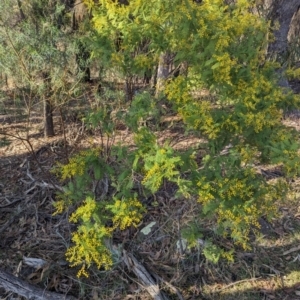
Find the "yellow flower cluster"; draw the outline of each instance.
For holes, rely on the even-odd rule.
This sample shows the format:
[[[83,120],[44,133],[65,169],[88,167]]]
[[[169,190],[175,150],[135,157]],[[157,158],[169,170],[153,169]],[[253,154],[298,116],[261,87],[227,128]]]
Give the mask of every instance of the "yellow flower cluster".
[[[234,239],[236,243],[240,245],[246,250],[249,246],[249,241],[248,236],[251,229],[259,229],[258,219],[264,215],[271,216],[276,214],[276,206],[273,205],[274,202],[285,187],[279,182],[272,185],[261,182],[259,187],[257,187],[258,182],[255,181],[255,170],[249,168],[244,171],[245,179],[231,178],[221,178],[208,182],[206,178],[202,177],[197,183],[199,196],[198,201],[203,204],[204,210],[212,213],[211,208],[217,213],[217,222],[223,233],[226,237],[230,231],[230,236]],[[256,193],[254,197],[254,191],[260,190],[260,194]]]
[[[250,112],[245,115],[246,119],[245,122],[246,126],[251,127],[252,127],[255,132],[257,133],[261,132],[264,128],[270,127],[278,123],[278,119],[279,113],[278,115],[278,110],[274,109],[270,109],[267,111],[263,111],[254,113],[250,113]]]
[[[118,66],[122,66],[124,63],[124,57],[122,53],[120,52],[116,53],[112,53],[111,56],[111,62],[116,65]]]
[[[220,50],[225,48],[229,46],[230,44],[231,38],[227,35],[221,35],[218,39],[217,43],[216,44],[216,50]],[[223,28],[223,30],[226,30],[226,28]]]
[[[94,27],[98,30],[102,30],[106,28],[107,28],[108,22],[107,23],[107,18],[103,16],[98,16],[98,17],[94,19]]]
[[[53,215],[61,214],[67,207],[66,202],[63,200],[58,200],[54,202],[55,212],[54,211]]]
[[[222,251],[221,256],[222,257],[226,260],[230,262],[233,262],[234,260],[233,251]]]
[[[93,0],[83,0],[84,4],[90,9],[95,6],[93,5],[95,4]]]
[[[143,180],[142,179],[142,184],[145,185],[146,185],[149,180],[154,181],[153,179],[154,177],[156,178],[155,183],[153,187],[154,189],[158,189],[160,186],[162,182],[162,180],[161,176],[157,176],[157,173],[158,175],[160,171],[160,167],[158,163],[154,163],[152,167],[148,170]]]
[[[222,122],[221,127],[227,131],[231,132],[240,133],[241,133],[242,128],[241,127],[237,121],[233,120],[232,115],[229,115],[227,119],[226,119]]]
[[[78,273],[78,277],[83,276],[81,275],[88,277],[87,269],[94,263],[96,264],[98,268],[103,267],[106,269],[110,268],[112,264],[111,254],[103,243],[105,238],[109,238],[112,232],[112,228],[107,228],[103,225],[93,220],[93,215],[96,211],[96,201],[89,196],[78,209],[71,215],[70,220],[72,222],[76,222],[81,221],[82,223],[78,228],[77,232],[72,234],[72,240],[74,245],[67,250],[66,255],[67,259],[71,264],[71,266],[75,266],[82,265]]]
[[[82,225],[79,227],[77,232],[73,233],[72,240],[75,244],[75,245],[69,248],[66,253],[67,260],[71,263],[71,266],[76,266],[81,265],[81,268],[76,276],[80,277],[82,275],[89,277],[86,269],[90,267],[92,263],[96,264],[98,268],[104,267],[105,269],[109,269],[113,263],[110,252],[103,244],[103,238],[109,238],[112,233],[103,226],[99,226],[95,224],[93,227],[89,228],[88,226]]]
[[[152,64],[152,62],[151,57],[149,57],[143,54],[139,54],[141,55],[136,55],[134,59],[135,64],[137,68],[143,69],[147,68],[151,68]]]
[[[206,22],[208,21],[212,22],[217,21],[221,20],[220,19],[223,15],[221,8],[223,3],[219,0],[209,0],[211,1],[206,0],[208,1],[203,1],[201,9],[199,9],[201,12],[205,14]]]
[[[190,7],[184,6],[182,6],[180,10],[180,11],[182,15],[181,17],[180,15],[180,19],[183,18],[188,18],[186,19],[190,20],[192,19],[191,14],[191,12]]]
[[[100,152],[100,148],[95,148],[83,151],[71,158],[70,159],[68,164],[61,166],[60,170],[61,174],[61,179],[64,180],[68,178],[71,178],[76,175],[81,176],[87,171],[87,164],[90,158],[94,158],[99,156]]]
[[[71,216],[70,219],[70,221],[75,223],[78,222],[79,219],[83,221],[84,222],[88,222],[91,220],[92,216],[96,209],[96,201],[90,197],[88,197],[84,202],[84,204],[78,208],[77,209]]]
[[[211,184],[207,182],[205,177],[202,177],[201,180],[198,181],[197,185],[199,188],[199,194],[198,192],[199,197],[198,202],[205,204],[206,204],[215,199],[215,193],[214,195],[215,189],[215,188],[211,186]]]
[[[56,199],[57,200],[53,203],[54,209],[55,207],[55,213],[54,211],[53,215],[60,214],[66,210],[72,203],[71,192],[67,190],[62,194],[57,194]]]
[[[221,55],[214,54],[212,58],[215,58],[217,62],[214,66],[214,78],[216,82],[225,83],[231,85],[232,85],[230,71],[231,73],[232,68],[236,65],[236,61],[230,58],[229,52],[225,52]],[[222,37],[221,42],[223,38]]]
[[[205,133],[208,137],[208,138],[212,140],[217,138],[218,134],[220,131],[220,130],[216,124],[211,114],[207,114],[204,119],[204,122],[200,128],[202,129],[203,133]]]
[[[90,197],[88,197],[84,202],[70,217],[70,221],[75,222],[81,221],[83,223],[78,228],[77,232],[73,233],[72,240],[74,245],[67,250],[66,256],[72,267],[75,266],[82,265],[77,275],[80,276],[88,276],[87,270],[94,262],[98,268],[104,267],[105,269],[109,269],[112,265],[112,260],[111,253],[104,244],[104,239],[111,237],[111,235],[114,229],[119,228],[123,230],[129,226],[136,226],[140,223],[144,209],[141,203],[136,199],[131,199],[115,200],[114,204],[106,206],[106,209],[110,210],[113,215],[112,219],[114,226],[110,228],[106,227],[97,221],[98,217],[93,215],[96,213],[97,205],[95,200]]]
[[[119,228],[123,230],[130,226],[134,226],[136,227],[140,222],[142,218],[143,206],[137,199],[127,199],[119,200],[117,199],[113,205],[107,205],[107,207],[114,215],[112,219],[112,220],[114,224],[114,228]]]
[[[168,84],[165,88],[165,92],[167,95],[169,100],[171,100],[178,104],[184,105],[182,104],[187,103],[193,99],[187,86],[186,78],[184,76],[180,75],[172,81],[168,83]]]
[[[259,156],[259,152],[256,147],[251,147],[247,145],[243,145],[240,150],[240,154],[242,162],[242,163],[247,164],[252,163],[256,161],[257,161],[257,157]]]
[[[265,24],[262,18],[260,18],[256,15],[252,13],[250,9],[249,9],[252,4],[250,3],[253,1],[243,0],[238,0],[236,4],[237,5],[237,9],[235,10],[231,16],[232,20],[232,23],[236,24],[235,29],[236,35],[242,36],[249,28],[253,28],[253,30],[257,30],[257,32],[265,31]]]
[[[276,214],[276,207],[272,204],[275,199],[275,194],[270,190],[269,194],[264,195],[260,200],[256,199],[256,201],[251,200],[243,204],[239,204],[226,209],[224,207],[220,207],[217,211],[218,219],[218,224],[224,227],[231,230],[231,235],[234,239],[236,243],[240,245],[245,249],[249,248],[248,238],[250,230],[257,230],[260,228],[260,224],[258,223],[258,219],[263,215],[271,216]]]
[[[189,96],[185,98],[185,103],[188,103],[188,100],[193,105],[193,109],[187,111],[184,107],[178,110],[179,113],[182,117],[184,122],[194,129],[199,130],[206,134],[209,139],[215,139],[218,135],[220,131],[220,127],[216,123],[213,117],[213,107],[210,101],[202,100],[201,102],[197,102]],[[195,118],[195,114],[197,114],[198,118]]]
[[[68,164],[64,165],[62,168],[62,177],[61,175],[62,180],[73,177],[73,176],[78,175],[80,176],[84,174],[85,169],[85,165],[86,165],[85,161],[76,157],[70,159]]]
[[[167,179],[172,181],[176,181],[180,178],[180,174],[178,170],[178,166],[182,164],[181,158],[177,156],[173,156],[173,150],[167,146],[164,148],[156,147],[156,153],[144,156],[145,162],[145,167],[144,165],[145,174],[144,178],[141,183],[146,187],[150,189],[153,193],[157,191],[161,185],[164,179]]]
[[[254,205],[243,207],[242,205],[238,205],[238,206],[227,209],[221,208],[217,210],[218,224],[225,227],[231,231],[231,235],[234,239],[236,243],[240,245],[245,249],[249,249],[249,232],[253,226],[258,229],[260,226],[257,220],[260,216],[260,213]],[[223,234],[227,234],[225,230]]]
[[[288,78],[293,79],[300,79],[300,68],[295,69],[297,68],[292,69],[288,68],[290,69],[287,69],[286,73],[288,77]]]

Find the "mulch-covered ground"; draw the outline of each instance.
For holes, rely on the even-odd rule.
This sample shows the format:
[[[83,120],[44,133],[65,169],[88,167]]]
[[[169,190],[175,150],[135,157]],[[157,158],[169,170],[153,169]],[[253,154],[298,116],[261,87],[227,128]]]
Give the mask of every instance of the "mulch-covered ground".
[[[0,115],[0,129],[8,134],[0,140],[0,269],[44,290],[59,293],[63,300],[66,294],[79,299],[152,299],[134,269],[119,260],[111,271],[107,272],[91,268],[89,278],[76,278],[77,269],[70,267],[64,256],[66,249],[70,244],[71,232],[75,230],[75,225],[68,222],[68,213],[53,216],[53,204],[57,193],[61,188],[61,184],[51,170],[58,161],[66,162],[68,157],[79,150],[97,144],[101,140],[96,136],[89,136],[80,123],[75,120],[66,124],[66,136],[63,136],[58,116],[56,120],[57,137],[45,139],[42,134],[41,124],[37,114],[31,117],[29,137],[21,130],[28,125],[24,120],[19,120],[14,116]],[[202,255],[200,249],[186,250],[180,239],[180,232],[187,222],[194,220],[204,233],[203,240],[214,239],[227,250],[234,247],[231,241],[217,239],[213,232],[213,225],[198,219],[197,203],[174,198],[175,188],[171,185],[165,185],[159,193],[151,198],[143,200],[148,209],[143,222],[137,229],[129,229],[115,234],[113,243],[122,247],[131,258],[131,264],[135,259],[138,272],[143,266],[154,281],[159,283],[159,288],[171,299],[300,299],[300,246],[300,212],[297,189],[293,199],[286,203],[279,202],[280,218],[271,224],[262,219],[262,236],[253,242],[253,249],[247,253],[237,248],[235,263],[220,262],[217,266],[207,262]],[[24,299],[15,293],[11,293],[0,288],[0,299]],[[194,142],[181,135],[178,139],[178,145],[184,147]],[[117,139],[130,143],[130,137],[125,131],[120,130]],[[300,119],[294,117],[285,121],[299,129]],[[300,83],[292,82],[294,89],[300,92]],[[148,228],[151,232],[146,235],[140,234],[143,229]],[[175,133],[166,128],[165,136]]]

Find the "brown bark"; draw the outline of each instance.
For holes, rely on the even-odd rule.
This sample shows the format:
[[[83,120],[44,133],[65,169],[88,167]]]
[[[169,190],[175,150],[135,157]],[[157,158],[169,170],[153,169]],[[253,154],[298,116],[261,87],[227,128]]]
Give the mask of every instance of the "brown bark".
[[[55,135],[54,129],[53,118],[53,109],[51,103],[49,99],[44,98],[44,133],[45,137],[51,137]]]
[[[288,36],[288,40],[290,44],[297,43],[299,43],[300,37],[300,10],[298,7],[298,11],[295,13],[291,22],[290,28]],[[299,58],[299,55],[298,56]]]
[[[79,71],[83,74],[83,81],[86,82],[91,82],[91,74],[90,67],[88,62],[90,57],[90,50],[89,52],[86,46],[86,45],[79,40],[78,43],[78,51],[76,54],[76,60]],[[80,31],[80,24],[85,21],[83,20],[89,19],[91,18],[91,14],[89,10],[87,8],[83,0],[76,0],[74,4],[72,20],[72,29],[77,32]]]
[[[52,292],[47,291],[30,284],[25,281],[18,278],[0,269],[0,286],[4,288],[8,292],[12,292],[31,300],[74,300],[77,298],[70,296],[68,296]]]
[[[269,45],[268,53],[271,55],[269,56],[278,60],[285,59],[288,47],[288,35],[290,28],[291,22],[294,15],[298,10],[300,6],[300,0],[274,0],[271,6],[270,14],[270,18],[273,24],[276,24],[276,22],[279,22],[279,28],[273,32],[275,40],[271,43]]]
[[[156,85],[156,90],[155,95],[157,98],[162,91],[165,83],[165,82],[168,77],[170,73],[170,61],[171,55],[169,52],[165,52],[160,54],[158,68],[157,72]]]
[[[44,136],[47,137],[51,137],[55,135],[54,129],[53,118],[53,106],[50,99],[51,97],[51,81],[50,76],[47,72],[43,72],[42,75],[45,87],[43,98],[43,102],[44,118]]]
[[[268,55],[272,60],[276,60],[283,66],[277,70],[279,76],[279,80],[278,85],[284,88],[291,88],[285,74],[285,64],[288,58],[287,56],[288,52],[288,36],[293,17],[297,12],[299,8],[300,4],[300,0],[273,0],[270,6],[269,11],[269,17],[272,25],[278,26],[278,29],[274,30],[273,34],[274,36],[274,41],[269,44],[268,49]]]

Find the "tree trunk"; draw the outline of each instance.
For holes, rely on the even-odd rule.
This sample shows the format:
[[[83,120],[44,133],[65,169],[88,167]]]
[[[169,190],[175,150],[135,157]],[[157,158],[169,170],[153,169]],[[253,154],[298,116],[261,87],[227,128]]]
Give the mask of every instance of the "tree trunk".
[[[285,70],[286,68],[285,64],[288,58],[288,36],[291,24],[293,17],[297,12],[299,8],[300,4],[300,0],[273,0],[270,9],[269,17],[272,25],[276,25],[277,21],[279,24],[279,28],[273,32],[274,36],[274,42],[270,43],[268,49],[268,55],[272,60],[276,60],[283,66],[277,70],[279,77],[279,86],[286,88],[291,88],[285,74]]]
[[[44,136],[47,137],[51,137],[55,135],[54,129],[53,118],[53,106],[51,102],[51,84],[50,75],[48,72],[44,72],[43,71],[42,76],[44,82],[43,101],[43,106],[44,113],[43,111],[44,127]]]
[[[298,10],[300,6],[300,0],[274,0],[271,6],[270,17],[273,25],[279,22],[279,28],[273,32],[275,40],[269,44],[268,52],[271,57],[276,59],[280,61],[285,60],[288,48],[288,35],[290,28],[291,22],[294,15]]]
[[[166,53],[161,53],[159,59],[159,63],[157,72],[157,76],[156,81],[157,79],[156,85],[156,89],[155,96],[158,97],[159,95],[163,90],[163,89],[165,82],[169,75],[170,71],[170,60],[171,54],[168,52],[164,52]]]
[[[86,82],[91,82],[91,73],[89,64],[90,54],[86,46],[82,41],[78,40],[78,51],[76,54],[76,61],[78,68],[79,72],[81,72],[83,76],[83,81]],[[80,23],[82,23],[86,18],[90,18],[91,16],[83,0],[76,0],[74,4],[72,20],[72,27],[73,31],[77,32],[80,31]]]
[[[44,133],[45,137],[51,137],[55,135],[54,129],[53,118],[53,108],[51,103],[49,99],[47,99],[44,95]]]
[[[298,7],[298,11],[294,14],[291,24],[288,36],[289,48],[289,53],[290,59],[292,63],[296,63],[300,61],[300,53],[299,48],[300,50],[300,10]]]
[[[79,72],[82,74],[82,78],[84,82],[91,82],[91,73],[89,65],[90,53],[87,49],[87,47],[80,41],[78,41],[78,53],[76,53],[76,61],[78,68]]]

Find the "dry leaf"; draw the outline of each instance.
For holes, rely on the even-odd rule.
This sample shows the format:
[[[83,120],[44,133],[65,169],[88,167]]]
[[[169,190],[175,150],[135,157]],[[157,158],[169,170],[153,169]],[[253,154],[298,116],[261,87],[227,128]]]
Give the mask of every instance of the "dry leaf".
[[[156,222],[152,221],[154,222],[151,222],[146,226],[142,229],[141,230],[140,232],[144,234],[145,235],[149,235],[147,234],[151,233],[152,229],[152,227],[156,225]]]

